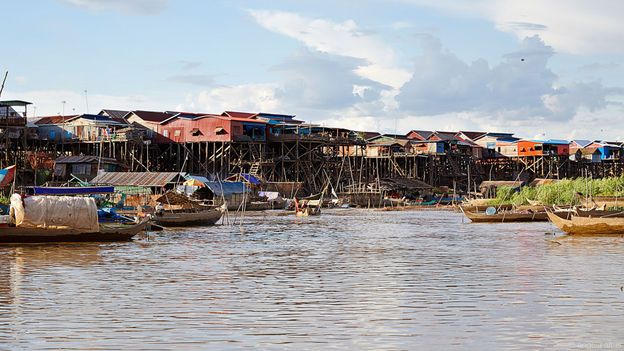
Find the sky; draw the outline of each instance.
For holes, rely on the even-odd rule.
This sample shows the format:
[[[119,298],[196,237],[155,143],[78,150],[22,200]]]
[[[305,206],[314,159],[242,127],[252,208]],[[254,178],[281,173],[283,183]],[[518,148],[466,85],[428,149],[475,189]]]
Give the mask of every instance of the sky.
[[[24,0],[3,3],[4,15],[0,24],[5,49],[0,62],[0,71],[10,72],[1,99],[20,99],[33,102],[28,115],[95,113],[104,108],[128,110],[168,110],[219,113],[225,110],[295,114],[298,119],[326,126],[404,134],[410,130],[462,130],[512,132],[523,138],[544,138],[624,140],[624,65],[624,2],[608,0],[452,0],[270,0]]]

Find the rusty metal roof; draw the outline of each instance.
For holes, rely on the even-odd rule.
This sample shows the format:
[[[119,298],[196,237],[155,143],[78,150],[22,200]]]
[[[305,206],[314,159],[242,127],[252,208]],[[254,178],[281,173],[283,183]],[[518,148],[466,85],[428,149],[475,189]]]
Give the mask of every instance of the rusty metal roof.
[[[119,164],[119,163],[116,159],[112,158],[103,157],[101,158],[97,156],[83,155],[74,155],[70,156],[61,156],[56,159],[54,163],[61,164],[65,164],[92,163],[96,163]]]
[[[117,186],[136,186],[157,187],[161,187],[176,181],[178,177],[181,177],[181,174],[177,172],[105,172],[97,175],[91,182],[91,184],[101,184]]]

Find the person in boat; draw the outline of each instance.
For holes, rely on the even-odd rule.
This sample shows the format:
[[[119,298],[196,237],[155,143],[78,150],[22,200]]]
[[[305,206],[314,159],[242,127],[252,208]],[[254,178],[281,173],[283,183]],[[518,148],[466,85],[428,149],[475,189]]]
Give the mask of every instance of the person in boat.
[[[155,214],[158,215],[162,215],[164,212],[164,207],[162,203],[158,202],[155,207]]]

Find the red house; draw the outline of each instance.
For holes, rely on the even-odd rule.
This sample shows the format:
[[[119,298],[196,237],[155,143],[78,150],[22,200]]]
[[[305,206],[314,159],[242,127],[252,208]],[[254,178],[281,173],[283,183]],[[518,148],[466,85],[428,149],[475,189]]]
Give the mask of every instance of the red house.
[[[171,141],[168,138],[164,137],[162,130],[162,123],[174,116],[178,113],[135,110],[130,112],[124,117],[128,124],[138,124],[144,127],[149,131],[148,138],[153,139],[157,143],[166,143]]]
[[[228,142],[251,141],[266,141],[266,122],[253,119],[210,114],[199,115],[185,114],[181,113],[163,122],[160,127],[162,136],[172,142],[184,143],[187,142]]]

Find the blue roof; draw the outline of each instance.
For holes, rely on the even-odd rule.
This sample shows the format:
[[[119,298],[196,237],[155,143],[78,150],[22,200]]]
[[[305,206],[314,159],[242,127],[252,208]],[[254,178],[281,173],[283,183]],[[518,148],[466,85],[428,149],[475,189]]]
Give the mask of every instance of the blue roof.
[[[114,187],[110,186],[103,186],[81,187],[42,187],[34,186],[33,189],[35,195],[86,195],[95,194],[114,193]]]
[[[550,139],[546,141],[548,142],[547,143],[553,144],[557,144],[568,145],[569,143],[569,141],[560,139]]]
[[[120,123],[111,119],[111,118],[107,116],[88,114],[84,114],[78,117],[83,118],[88,120],[108,122],[114,124],[120,124]]]
[[[532,141],[545,144],[551,144],[564,145],[568,145],[569,143],[570,142],[566,140],[554,139],[549,139],[547,140],[532,140]]]
[[[205,185],[213,192],[215,196],[220,196],[225,195],[225,196],[233,194],[241,194],[249,190],[244,184],[243,182],[206,182]]]

